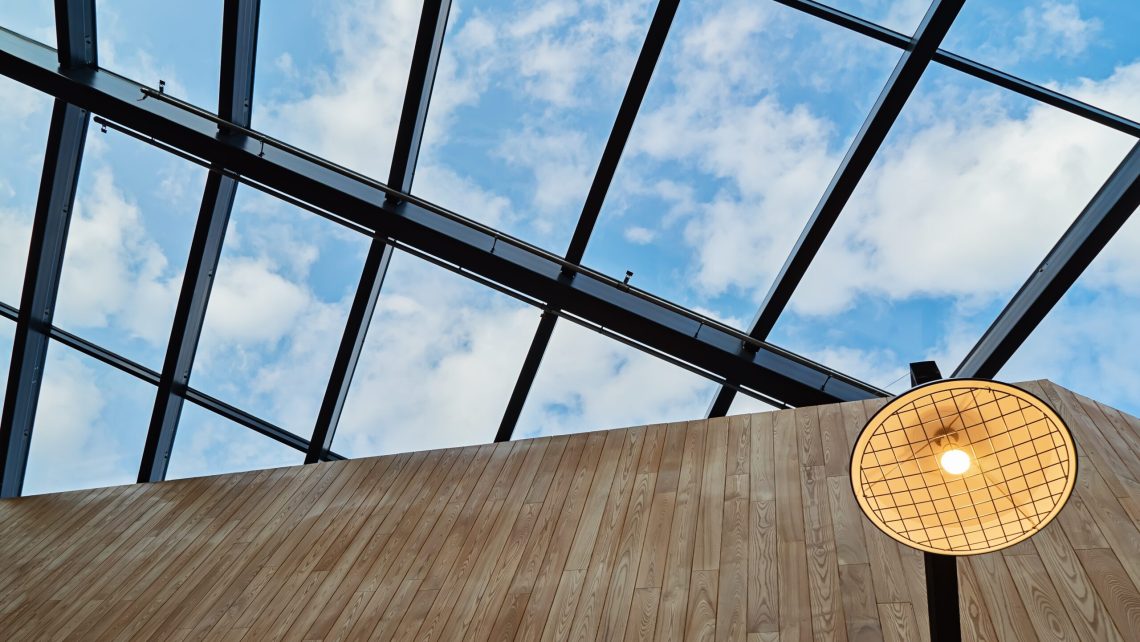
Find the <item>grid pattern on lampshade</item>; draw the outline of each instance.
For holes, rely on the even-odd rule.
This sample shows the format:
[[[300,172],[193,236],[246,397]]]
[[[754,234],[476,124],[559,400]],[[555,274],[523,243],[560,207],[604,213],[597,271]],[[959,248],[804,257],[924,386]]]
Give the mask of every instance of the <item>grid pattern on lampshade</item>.
[[[864,513],[887,535],[914,548],[943,554],[966,555],[994,551],[1013,545],[1033,535],[1055,517],[1071,494],[1076,474],[1076,453],[1070,432],[1054,411],[1040,399],[1014,386],[991,381],[971,380],[943,380],[915,388],[889,402],[867,423],[853,450],[851,470],[853,490]],[[940,466],[940,455],[955,448],[969,456],[969,468],[957,475]]]

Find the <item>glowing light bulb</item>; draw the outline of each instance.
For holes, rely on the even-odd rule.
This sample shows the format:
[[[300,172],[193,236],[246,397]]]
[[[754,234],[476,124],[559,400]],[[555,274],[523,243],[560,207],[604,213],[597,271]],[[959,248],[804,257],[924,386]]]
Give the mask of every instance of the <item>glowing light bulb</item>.
[[[959,475],[967,471],[970,467],[970,458],[967,453],[959,449],[951,449],[944,452],[940,457],[939,462],[942,468],[948,473],[955,475]]]

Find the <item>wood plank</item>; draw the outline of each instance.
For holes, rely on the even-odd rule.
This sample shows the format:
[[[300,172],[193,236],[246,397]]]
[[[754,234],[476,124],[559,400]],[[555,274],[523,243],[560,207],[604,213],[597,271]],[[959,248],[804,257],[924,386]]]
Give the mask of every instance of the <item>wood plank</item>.
[[[1007,558],[999,554],[992,553],[969,557],[959,563],[969,563],[974,576],[998,639],[1004,642],[1013,640],[1031,642],[1036,640],[1037,636],[1027,611],[1018,596],[1017,590],[1006,565]]]
[[[813,635],[817,638],[846,641],[846,629],[843,621],[844,616],[839,584],[837,557],[832,524],[826,473],[823,464],[802,467],[801,476],[805,528],[808,582]]]
[[[627,510],[638,478],[643,485],[641,496],[643,509],[652,493],[648,488],[649,478],[635,476],[644,442],[643,428],[626,431],[618,471],[611,485],[603,518],[595,535],[595,541],[586,578],[572,628],[572,638],[577,639],[595,639],[604,614],[605,602],[610,586],[610,579],[621,542],[621,533],[631,514]],[[614,627],[615,632],[625,628]],[[630,573],[627,566],[626,573]]]
[[[838,564],[868,564],[869,560],[862,523],[867,520],[858,506],[851,487],[850,478],[845,475],[840,477],[831,477],[827,479],[829,505],[831,509],[832,522],[835,538]]]
[[[721,532],[726,476],[726,466],[728,431],[727,420],[709,422],[706,434],[706,445],[700,494],[693,566],[693,570],[718,570],[720,565]]]
[[[838,569],[840,589],[844,611],[847,639],[851,642],[879,642],[883,640],[883,633],[880,623],[877,605],[874,600],[874,590],[870,564],[858,564],[840,565]]]
[[[910,603],[889,603],[885,604],[879,603],[878,610],[885,642],[913,642],[920,637],[918,624]]]
[[[716,638],[718,572],[714,570],[694,570],[691,575],[688,597],[687,617],[685,637],[685,641],[694,641],[713,642]]]
[[[1140,635],[1140,592],[1130,579],[1113,551],[1105,549],[1087,549],[1076,552],[1096,591],[1097,595],[1105,606],[1118,630],[1134,636]]]
[[[1069,544],[1061,530],[1047,528],[1036,534],[1034,540],[1045,570],[1059,593],[1065,597],[1062,603],[1080,639],[1123,640],[1102,602],[1096,599],[1096,593],[1074,550]],[[1017,568],[1010,564],[1011,570]]]
[[[605,433],[591,433],[588,437],[582,456],[579,460],[563,507],[547,550],[530,591],[530,597],[525,608],[515,636],[516,640],[539,640],[544,634],[544,630],[564,574],[565,564],[601,454],[602,447],[607,438]],[[569,616],[572,622],[573,611]]]
[[[1006,564],[1038,636],[1038,640],[1071,640],[1078,639],[1056,591],[1039,557],[1030,555],[1006,558]]]
[[[989,610],[984,600],[971,564],[967,561],[958,563],[959,589],[959,607],[962,624],[963,638],[967,640],[974,640],[978,642],[998,642],[999,638],[991,621]]]
[[[750,418],[750,449],[751,453],[750,470],[750,496],[752,501],[773,501],[775,497],[774,431],[774,413],[753,414]]]
[[[748,629],[747,615],[748,607],[749,535],[750,504],[747,495],[725,502],[723,515],[721,561],[717,594],[716,640],[721,641],[746,640]]]
[[[686,426],[685,442],[679,477],[676,504],[674,508],[657,622],[657,640],[681,640],[685,635],[686,614],[694,548],[700,492],[706,426],[704,421],[692,422]]]
[[[631,642],[650,642],[654,639],[660,594],[660,587],[647,587],[635,589],[624,639]]]
[[[821,441],[821,432],[817,406],[808,406],[794,411],[796,427],[798,431],[797,440],[800,449],[799,458],[801,466],[807,467],[824,466],[825,462],[823,447]]]
[[[820,437],[825,469],[828,477],[844,477],[849,475],[852,444],[849,440],[844,425],[842,410],[838,404],[829,404],[818,407]]]
[[[777,537],[775,525],[775,503],[771,501],[752,501],[750,505],[748,601],[747,625],[749,633],[779,633],[779,611],[780,591],[778,583],[777,544]]]

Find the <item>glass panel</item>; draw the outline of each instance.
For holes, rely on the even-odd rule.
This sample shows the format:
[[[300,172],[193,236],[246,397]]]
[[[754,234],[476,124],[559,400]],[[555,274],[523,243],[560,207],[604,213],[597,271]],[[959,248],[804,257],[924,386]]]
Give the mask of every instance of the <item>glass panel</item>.
[[[842,11],[861,17],[893,30],[909,35],[915,32],[930,5],[930,0],[829,0],[824,3]]]
[[[779,409],[778,408],[757,399],[738,392],[729,408],[728,415],[749,414],[774,411]]]
[[[52,3],[47,1],[33,2],[20,2],[11,1],[0,4],[0,26],[54,47],[57,45],[54,12]]]
[[[165,92],[211,111],[217,107],[222,25],[222,0],[187,2],[154,2],[150,0],[101,0],[97,6],[98,52],[100,66],[147,86],[158,88],[159,80],[165,81]],[[265,13],[272,13],[272,5],[267,4]]]
[[[305,454],[187,401],[183,407],[167,475],[168,479],[205,476],[285,466],[299,465],[303,463]]]
[[[656,3],[648,0],[620,0],[602,3],[585,0],[556,3],[477,0],[453,11],[429,114],[415,192],[429,200],[558,253],[566,249],[643,42]]]
[[[946,39],[946,48],[989,65],[1056,89],[1133,119],[1140,119],[1140,105],[1136,91],[1140,84],[1140,41],[1136,36],[1136,27],[1140,22],[1140,3],[1114,0],[1003,0],[993,0],[986,2],[967,2]]]
[[[1135,260],[1140,253],[1140,225],[1134,214],[998,374],[998,380],[1014,382],[1037,379],[1047,379],[1140,418],[1140,369],[1136,358],[1140,353],[1140,264]]]
[[[52,110],[52,101],[50,97],[7,78],[0,76],[0,122],[5,123],[0,129],[0,149],[5,150],[0,156],[0,300],[14,306],[19,306],[27,259],[31,228],[34,217]]]
[[[254,128],[386,183],[408,78],[422,3],[391,0],[285,0],[263,5],[259,33],[255,105],[252,116]]]
[[[197,358],[191,377],[191,385],[297,434],[310,436],[359,279],[369,240],[337,224],[243,186],[238,189],[221,261],[215,278]]]
[[[356,457],[492,442],[540,318],[539,310],[465,278],[402,252],[393,257],[332,447],[341,455]]]
[[[49,347],[41,392],[31,439],[28,464],[23,493],[28,495],[134,483],[137,477],[156,391],[153,386],[53,341]]]
[[[161,369],[187,257],[205,183],[205,169],[137,140],[112,132],[103,135],[94,124],[89,130],[73,215],[68,236],[54,323],[151,368]]]
[[[899,55],[897,51],[774,3],[718,4],[682,4],[659,65],[584,262],[619,279],[631,269],[632,284],[741,328],[748,323],[878,94]]]
[[[1117,165],[1134,141],[1123,135],[1052,108],[1028,101],[940,67],[930,68],[873,165],[821,249],[770,338],[773,342],[881,387],[906,374],[908,362],[934,358],[945,375],[952,371]],[[945,111],[937,107],[952,104],[972,105],[972,109]]]
[[[718,386],[709,380],[571,322],[562,319],[557,325],[514,435],[515,439],[590,431],[703,418]]]
[[[1,409],[6,395],[7,382],[10,370],[11,354],[13,346],[14,336],[16,324],[5,317],[0,317],[0,407]]]

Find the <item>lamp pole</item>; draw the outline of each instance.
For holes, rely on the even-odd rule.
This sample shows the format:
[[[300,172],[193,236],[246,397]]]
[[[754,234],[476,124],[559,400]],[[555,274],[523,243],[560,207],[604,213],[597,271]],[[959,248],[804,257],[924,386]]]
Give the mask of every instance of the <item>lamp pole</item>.
[[[924,559],[930,635],[931,642],[961,642],[961,635],[957,565],[956,556],[938,554],[924,551]],[[932,361],[910,363],[911,386],[915,386],[940,380],[942,376],[936,363]]]

